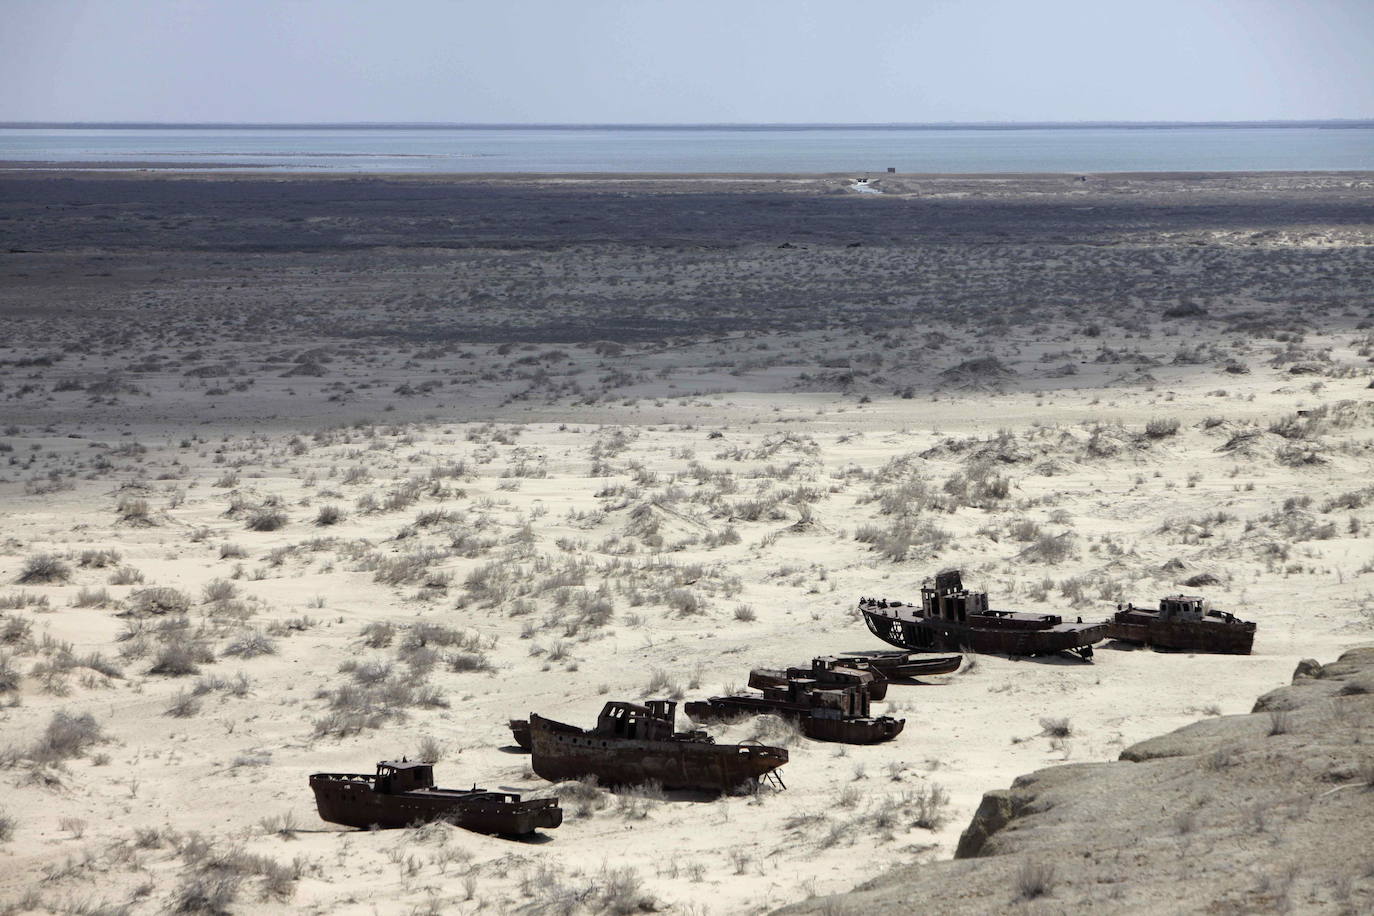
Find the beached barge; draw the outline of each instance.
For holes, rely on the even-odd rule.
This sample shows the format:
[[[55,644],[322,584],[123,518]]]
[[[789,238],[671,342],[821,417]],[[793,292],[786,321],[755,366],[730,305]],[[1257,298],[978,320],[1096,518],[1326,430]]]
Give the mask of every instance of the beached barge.
[[[1157,609],[1137,608],[1131,605],[1121,608],[1106,622],[1108,638],[1164,649],[1209,653],[1250,654],[1256,630],[1255,622],[1241,620],[1231,613],[1206,608],[1204,598],[1179,594],[1162,598]]]
[[[1067,623],[1058,615],[988,609],[988,594],[964,589],[957,569],[938,573],[933,585],[922,586],[920,606],[870,598],[860,599],[859,609],[870,631],[888,643],[908,650],[943,651],[955,650],[1016,656],[1032,656],[1071,651],[1085,660],[1092,658],[1092,645],[1107,637],[1107,624]]]
[[[652,700],[643,705],[615,701],[606,703],[593,729],[584,729],[532,714],[529,719],[533,771],[551,782],[595,776],[602,785],[631,785],[656,782],[667,788],[724,792],[756,784],[788,761],[787,749],[760,745],[720,745],[703,731],[675,732],[676,703],[669,700]]]
[[[309,781],[315,795],[318,812],[323,820],[362,829],[404,827],[417,823],[442,820],[479,833],[516,835],[530,834],[540,828],[556,828],[562,823],[562,811],[556,798],[522,800],[519,794],[489,791],[475,787],[469,790],[435,788],[432,764],[403,761],[380,761],[375,774],[319,773],[310,776]]]

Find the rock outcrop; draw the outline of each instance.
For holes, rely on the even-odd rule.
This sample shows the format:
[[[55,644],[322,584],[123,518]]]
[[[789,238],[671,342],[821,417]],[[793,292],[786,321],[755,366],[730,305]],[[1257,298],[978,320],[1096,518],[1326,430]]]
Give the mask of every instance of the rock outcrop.
[[[955,860],[896,869],[846,894],[807,900],[780,913],[995,913],[1017,905],[1050,912],[1246,913],[1287,910],[1320,913],[1374,912],[1374,648],[1351,649],[1333,663],[1300,662],[1291,684],[1260,697],[1251,714],[1210,718],[1124,749],[1118,761],[1052,767],[1016,779],[1010,788],[987,793],[958,844]]]

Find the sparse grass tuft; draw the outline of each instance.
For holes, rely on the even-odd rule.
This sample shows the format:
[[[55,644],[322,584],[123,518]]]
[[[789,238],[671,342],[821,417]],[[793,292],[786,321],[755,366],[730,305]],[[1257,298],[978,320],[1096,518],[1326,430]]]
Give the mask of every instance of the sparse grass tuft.
[[[1016,878],[1017,900],[1031,900],[1050,895],[1056,884],[1055,865],[1048,863],[1040,863],[1027,860],[1022,863],[1017,872]]]

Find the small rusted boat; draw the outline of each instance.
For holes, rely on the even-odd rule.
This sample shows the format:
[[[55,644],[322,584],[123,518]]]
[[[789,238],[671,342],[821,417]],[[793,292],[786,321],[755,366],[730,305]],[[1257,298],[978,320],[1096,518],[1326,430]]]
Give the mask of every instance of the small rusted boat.
[[[871,700],[883,700],[887,691],[887,677],[880,672],[861,662],[849,664],[831,656],[820,656],[813,659],[810,668],[792,667],[785,669],[756,668],[751,670],[747,686],[760,690],[785,687],[790,680],[797,678],[809,678],[820,684],[843,687],[852,686],[864,686]]]
[[[796,720],[803,734],[810,739],[853,744],[875,744],[895,738],[904,728],[905,719],[869,715],[863,687],[825,688],[803,679],[790,681],[786,687],[767,689],[762,696],[737,696],[715,697],[686,704],[684,711],[696,721],[729,720],[751,715],[772,714]]]
[[[511,719],[508,724],[516,745],[527,753],[531,751],[530,724],[528,719]]]
[[[720,745],[703,731],[675,732],[676,703],[669,700],[652,700],[643,705],[614,701],[605,704],[593,729],[584,729],[532,714],[529,720],[533,771],[547,780],[558,781],[594,776],[604,785],[629,785],[657,782],[665,788],[722,792],[757,784],[788,761],[787,749],[762,745]]]
[[[851,667],[865,665],[889,680],[902,680],[953,673],[961,666],[963,659],[962,655],[926,657],[913,656],[910,652],[896,652],[874,651],[836,656],[836,663]],[[882,699],[875,694],[872,699]]]
[[[1250,654],[1256,630],[1255,622],[1242,620],[1230,613],[1207,608],[1203,597],[1178,594],[1162,598],[1157,609],[1118,606],[1118,611],[1106,622],[1108,638],[1164,649],[1209,653]]]
[[[529,834],[540,828],[556,828],[562,823],[562,811],[556,798],[522,800],[517,793],[487,791],[474,786],[471,790],[435,788],[431,763],[400,761],[380,761],[375,774],[317,773],[308,778],[322,820],[358,828],[399,828],[417,823],[442,820],[479,833],[515,835]]]
[[[871,598],[860,598],[859,609],[870,631],[884,641],[904,649],[922,651],[967,651],[1023,656],[1073,652],[1086,661],[1092,658],[1092,645],[1106,638],[1107,624],[1067,623],[1059,615],[989,610],[987,593],[963,589],[959,570],[947,570],[936,575],[934,584],[921,587],[921,606]]]

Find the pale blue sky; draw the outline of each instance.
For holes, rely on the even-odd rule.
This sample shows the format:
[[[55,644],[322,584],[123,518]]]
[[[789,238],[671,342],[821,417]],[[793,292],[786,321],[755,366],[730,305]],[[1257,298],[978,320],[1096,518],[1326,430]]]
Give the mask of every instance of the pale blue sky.
[[[817,0],[503,0],[0,0],[0,120],[608,122],[906,122],[1012,120],[1222,120],[1374,117],[1374,0]]]

